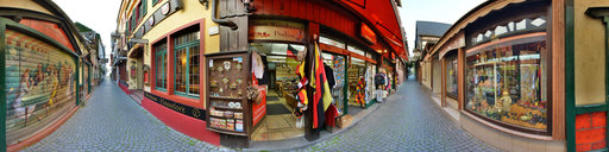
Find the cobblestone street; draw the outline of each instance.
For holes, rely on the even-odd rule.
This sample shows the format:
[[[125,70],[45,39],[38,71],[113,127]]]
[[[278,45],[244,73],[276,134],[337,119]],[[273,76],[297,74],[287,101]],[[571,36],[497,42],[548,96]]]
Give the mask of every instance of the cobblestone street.
[[[382,103],[381,107],[362,120],[355,126],[341,134],[337,135],[310,147],[300,150],[303,151],[420,151],[473,151],[477,152],[486,151],[499,151],[493,147],[487,145],[456,125],[449,117],[435,105],[429,96],[429,92],[423,90],[422,86],[413,80],[407,80],[401,89],[398,94],[391,97],[388,102]]]
[[[86,106],[81,109],[61,127],[51,135],[40,142],[24,150],[26,151],[232,151],[228,149],[208,144],[186,136],[167,127],[134,102],[115,85],[106,80],[93,94]],[[390,97],[390,101],[382,104],[380,108],[353,127],[339,135],[329,138],[314,145],[297,151],[498,151],[494,148],[486,145],[457,126],[434,105],[426,92],[414,81],[406,81],[404,86],[397,95]],[[436,115],[428,115],[432,113]]]
[[[95,91],[87,103],[87,105],[83,107],[62,126],[49,136],[23,151],[228,151],[227,149],[219,148],[184,135],[166,126],[127,96],[118,86],[107,79]]]

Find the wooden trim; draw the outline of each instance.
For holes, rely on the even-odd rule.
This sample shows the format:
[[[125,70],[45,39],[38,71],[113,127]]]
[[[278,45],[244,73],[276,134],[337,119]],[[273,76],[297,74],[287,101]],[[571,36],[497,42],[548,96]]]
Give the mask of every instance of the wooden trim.
[[[446,99],[447,91],[446,86],[447,81],[446,80],[447,76],[446,75],[446,59],[442,59],[440,60],[441,68],[441,105],[442,107],[446,107],[447,104]]]
[[[500,39],[495,41],[493,41],[486,43],[478,45],[467,50],[466,53],[474,52],[487,47],[502,43],[515,40],[540,36],[545,36],[548,34],[545,32],[533,32],[535,33],[530,33],[518,35]]]
[[[552,138],[558,140],[565,139],[566,136],[565,131],[565,80],[565,60],[565,0],[554,0],[551,5],[551,17],[547,17],[551,20],[551,26],[549,30],[551,33],[550,40],[551,38],[551,49],[549,52],[550,55],[547,59],[551,60],[551,68],[550,66],[552,77],[551,86],[551,90],[552,106]]]
[[[336,47],[336,46],[329,45],[320,43],[319,46],[320,44],[320,49],[322,49],[324,51],[330,52],[342,55],[346,55],[348,54],[345,49]]]
[[[320,43],[319,45],[321,50],[338,54],[343,55],[350,57],[353,57],[364,60],[367,62],[374,63],[372,64],[377,64],[377,63],[374,59],[363,56],[359,54],[354,53],[342,48],[336,47],[331,45],[323,44]]]
[[[458,96],[459,110],[463,110],[463,105],[465,98],[465,76],[465,50],[461,48],[459,48],[458,51],[458,58],[457,56],[458,64],[458,88]]]
[[[197,108],[205,110],[203,105],[199,105],[199,100],[197,99],[185,97],[173,94],[169,94],[169,93],[154,89],[151,88],[151,92],[150,93],[165,99],[170,100],[174,102],[182,104],[195,108]]]
[[[205,37],[207,29],[206,28],[204,19],[202,19],[199,25],[199,38],[200,36],[199,45],[199,96],[199,102],[201,105],[202,109],[206,109],[206,102],[205,97],[207,93],[206,90],[205,86],[207,74],[206,76],[206,70],[207,65],[205,53]]]
[[[2,22],[0,22],[0,72],[4,73],[0,75],[0,88],[6,88],[6,76],[5,72],[6,68],[6,59],[5,61],[6,55],[6,24]],[[2,132],[2,135],[0,135],[0,151],[7,149],[6,140],[6,126],[7,106],[6,89],[0,89],[0,110],[0,122],[5,122],[0,124],[0,132]],[[0,17],[0,21],[4,20],[4,18]]]
[[[467,111],[462,111],[461,113],[474,120],[491,128],[507,133],[518,136],[528,138],[540,140],[553,140],[551,136],[548,136],[536,134],[527,133],[510,129],[500,125],[490,122],[486,121],[483,119]]]

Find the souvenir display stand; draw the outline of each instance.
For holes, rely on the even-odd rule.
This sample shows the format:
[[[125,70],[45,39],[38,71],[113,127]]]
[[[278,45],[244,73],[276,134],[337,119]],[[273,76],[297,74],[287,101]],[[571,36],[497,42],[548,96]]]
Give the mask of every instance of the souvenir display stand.
[[[250,53],[246,51],[238,51],[236,52],[225,52],[210,54],[206,55],[206,93],[207,121],[207,129],[216,132],[224,134],[249,137],[253,130],[252,114],[251,103],[246,97],[248,87],[251,82],[250,57]]]

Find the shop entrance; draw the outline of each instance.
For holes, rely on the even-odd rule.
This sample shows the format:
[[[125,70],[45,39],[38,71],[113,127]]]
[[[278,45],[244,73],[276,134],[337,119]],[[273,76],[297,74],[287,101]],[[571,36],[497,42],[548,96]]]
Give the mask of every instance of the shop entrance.
[[[298,89],[298,84],[300,80],[299,76],[296,74],[297,68],[301,61],[296,55],[300,53],[303,54],[306,49],[304,45],[280,43],[250,43],[250,50],[258,53],[261,57],[264,67],[264,72],[263,77],[258,79],[259,85],[267,86],[266,105],[266,116],[254,129],[252,136],[252,141],[261,141],[280,140],[300,137],[304,136],[304,120],[301,125],[297,125],[299,119],[293,114],[298,102],[296,96]]]
[[[330,53],[323,52],[321,55],[325,66],[327,66],[326,73],[331,73],[332,78],[328,77],[328,82],[331,88],[331,92],[333,99],[333,104],[338,110],[339,115],[345,114],[346,101],[345,98],[346,94],[345,93],[346,89],[345,84],[346,79],[345,74],[347,60],[346,62],[346,56]]]

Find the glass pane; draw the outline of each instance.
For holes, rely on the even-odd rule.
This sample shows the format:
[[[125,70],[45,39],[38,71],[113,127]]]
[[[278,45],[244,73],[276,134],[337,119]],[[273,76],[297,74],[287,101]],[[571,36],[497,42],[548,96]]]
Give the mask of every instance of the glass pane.
[[[156,76],[156,87],[166,89],[166,69],[167,65],[166,60],[167,55],[166,50],[166,44],[164,43],[159,45],[153,46],[155,47],[154,50],[156,51],[155,58],[156,65],[155,69],[156,73],[155,78]]]
[[[176,53],[175,58],[176,56],[175,62],[176,60],[175,67],[175,90],[179,92],[186,92],[186,80],[187,76],[186,71],[187,59],[186,57],[187,53],[185,48],[181,48],[183,49],[176,49]]]
[[[467,57],[466,86],[466,109],[484,117],[491,119],[510,125],[518,126],[538,131],[546,131],[547,127],[547,121],[548,101],[541,98],[541,78],[545,75],[540,71],[541,64],[540,52],[545,51],[545,40],[530,40],[526,42],[515,43],[502,46],[498,45],[481,51],[477,54],[472,55]]]
[[[457,62],[457,56],[454,56],[447,58],[446,68],[447,82],[447,87],[446,85],[448,95],[451,96],[456,99],[458,95],[458,89],[457,91],[458,85],[458,81],[457,77],[458,71]]]
[[[347,48],[348,51],[358,54],[362,56],[365,56],[365,51],[363,51],[363,50],[359,48],[354,46],[348,45]]]
[[[188,87],[189,85],[189,89],[188,93],[191,94],[195,95],[199,95],[199,62],[200,57],[199,52],[199,46],[198,45],[190,47],[189,52],[189,69],[188,67],[189,73],[189,81]]]

